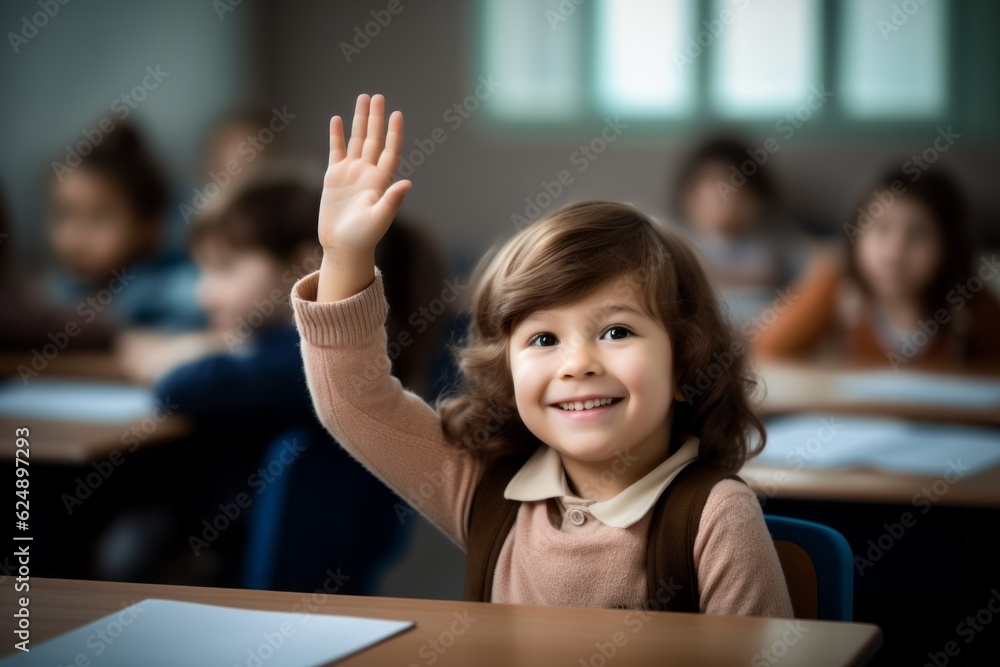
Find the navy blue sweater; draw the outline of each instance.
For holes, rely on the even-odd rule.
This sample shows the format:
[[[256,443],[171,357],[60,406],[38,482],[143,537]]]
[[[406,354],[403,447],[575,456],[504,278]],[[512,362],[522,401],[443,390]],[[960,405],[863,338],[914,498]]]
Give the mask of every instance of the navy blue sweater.
[[[203,477],[212,488],[199,490],[213,497],[205,505],[230,500],[240,490],[254,497],[262,491],[263,455],[277,438],[293,428],[305,437],[307,447],[289,473],[272,588],[312,591],[329,577],[328,568],[341,568],[348,579],[340,585],[339,593],[373,593],[382,568],[399,550],[410,527],[399,518],[407,515],[401,500],[338,445],[317,419],[307,387],[297,330],[289,323],[257,331],[245,350],[235,354],[220,354],[182,366],[163,378],[155,387],[157,397],[176,406],[175,412],[193,421],[199,461],[212,471]]]

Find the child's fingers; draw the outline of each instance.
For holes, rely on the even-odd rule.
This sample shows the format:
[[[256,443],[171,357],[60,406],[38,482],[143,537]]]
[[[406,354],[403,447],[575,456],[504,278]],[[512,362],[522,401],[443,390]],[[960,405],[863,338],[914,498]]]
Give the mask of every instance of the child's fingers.
[[[362,149],[366,135],[368,117],[370,105],[370,97],[366,94],[361,94],[358,98],[352,127],[352,131],[347,150],[348,157],[355,158],[360,158],[362,153]]]
[[[384,144],[384,96],[376,94],[371,99],[367,128],[367,132],[361,158],[372,164],[376,164]]]
[[[385,145],[378,160],[378,165],[379,169],[388,174],[395,175],[403,145],[403,116],[401,112],[395,110],[390,117],[386,136]]]
[[[401,180],[391,185],[385,192],[379,200],[372,208],[372,214],[375,219],[382,220],[390,220],[395,217],[396,212],[399,208],[406,194],[412,186],[412,182],[408,180]]]
[[[343,131],[343,122],[339,115],[331,118],[329,132],[330,130],[330,155],[329,160],[331,165],[346,158],[346,149]]]

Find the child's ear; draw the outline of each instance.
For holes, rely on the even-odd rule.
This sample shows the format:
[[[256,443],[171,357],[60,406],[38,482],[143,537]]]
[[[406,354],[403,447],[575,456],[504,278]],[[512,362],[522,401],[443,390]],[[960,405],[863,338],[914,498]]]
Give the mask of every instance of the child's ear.
[[[687,399],[679,384],[679,379],[676,370],[673,374],[673,389],[674,387],[673,395],[674,399],[686,403]]]

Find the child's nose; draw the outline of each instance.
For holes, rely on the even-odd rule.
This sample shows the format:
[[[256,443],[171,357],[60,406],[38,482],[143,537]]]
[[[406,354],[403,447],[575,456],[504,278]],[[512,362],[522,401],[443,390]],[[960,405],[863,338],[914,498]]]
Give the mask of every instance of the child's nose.
[[[588,344],[570,344],[563,347],[562,363],[560,369],[560,376],[564,378],[599,374],[603,373],[603,367],[595,350]]]

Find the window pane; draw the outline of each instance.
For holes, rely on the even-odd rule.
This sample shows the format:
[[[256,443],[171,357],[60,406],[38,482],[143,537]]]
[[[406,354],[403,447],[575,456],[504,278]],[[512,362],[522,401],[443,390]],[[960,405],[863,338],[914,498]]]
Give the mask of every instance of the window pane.
[[[684,41],[691,33],[693,10],[691,0],[602,0],[597,6],[597,92],[601,105],[609,111],[663,115],[677,115],[691,108],[696,68],[691,59],[684,56]]]
[[[494,76],[501,84],[489,99],[489,108],[499,116],[510,118],[531,118],[562,117],[578,113],[582,99],[581,88],[583,41],[583,22],[578,10],[561,14],[559,7],[566,4],[564,0],[485,0],[484,5],[484,60],[486,71],[478,74]]]
[[[811,86],[818,84],[821,45],[819,26],[821,6],[817,0],[716,0],[710,4],[711,12],[697,37],[699,44],[712,51],[713,63],[711,85],[713,105],[719,114],[734,117],[779,114],[800,103],[809,95]]]
[[[928,117],[943,113],[947,94],[947,14],[944,0],[926,0],[907,2],[896,0],[848,0],[844,5],[841,35],[841,79],[839,87],[845,112],[856,117]]]

